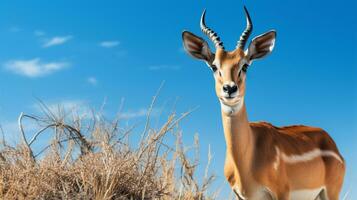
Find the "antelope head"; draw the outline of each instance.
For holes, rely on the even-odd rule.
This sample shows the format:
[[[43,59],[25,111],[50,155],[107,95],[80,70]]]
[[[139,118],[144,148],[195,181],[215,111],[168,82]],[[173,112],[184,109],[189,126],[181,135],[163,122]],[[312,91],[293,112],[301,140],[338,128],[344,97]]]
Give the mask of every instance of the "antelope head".
[[[246,73],[253,60],[261,58],[269,54],[273,50],[276,36],[276,32],[273,30],[267,32],[254,38],[245,51],[245,45],[252,31],[253,27],[251,19],[246,7],[244,8],[247,24],[246,28],[238,40],[236,48],[232,51],[226,51],[217,33],[205,25],[205,17],[206,11],[203,12],[200,22],[200,26],[203,33],[214,43],[216,50],[214,53],[210,50],[208,43],[203,39],[190,32],[186,31],[182,32],[183,43],[184,47],[188,54],[197,59],[203,60],[211,69],[213,73],[215,81],[215,88],[216,94],[221,104],[223,113],[229,115],[233,115],[241,109],[244,103],[246,77]]]

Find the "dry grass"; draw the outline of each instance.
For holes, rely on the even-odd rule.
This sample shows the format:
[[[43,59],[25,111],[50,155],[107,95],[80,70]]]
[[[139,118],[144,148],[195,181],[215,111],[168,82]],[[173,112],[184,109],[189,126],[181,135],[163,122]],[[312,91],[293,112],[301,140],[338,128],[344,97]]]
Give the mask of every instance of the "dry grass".
[[[198,140],[196,137],[194,148],[188,148],[183,145],[181,139],[181,134],[178,124],[189,112],[178,117],[173,113],[169,115],[167,121],[158,129],[150,128],[150,108],[148,113],[147,122],[143,131],[136,128],[124,130],[119,126],[119,119],[109,121],[97,113],[93,113],[92,117],[73,114],[76,112],[67,113],[60,108],[55,112],[42,104],[43,113],[39,116],[21,114],[19,118],[19,127],[23,136],[21,144],[15,147],[10,146],[3,139],[0,154],[0,199],[98,199],[102,200],[109,199],[188,199],[214,199],[216,194],[208,194],[208,188],[214,178],[206,169],[205,177],[197,179],[197,168],[199,164],[198,157],[187,156],[188,151],[198,151]],[[30,140],[26,128],[22,124],[23,119],[37,124],[41,127]],[[33,147],[43,134],[51,135],[51,139],[46,147],[39,149]],[[176,144],[168,144],[166,139],[168,135],[176,137]],[[139,142],[134,145],[130,142],[130,138],[140,138]]]

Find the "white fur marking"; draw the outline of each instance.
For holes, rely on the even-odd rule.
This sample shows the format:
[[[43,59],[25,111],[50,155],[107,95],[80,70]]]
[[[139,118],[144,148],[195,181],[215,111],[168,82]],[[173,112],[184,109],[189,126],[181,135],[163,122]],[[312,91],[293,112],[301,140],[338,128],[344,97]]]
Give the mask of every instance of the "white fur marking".
[[[273,168],[276,170],[278,170],[278,168],[280,164],[280,151],[278,147],[276,146],[275,145],[276,153],[276,159],[274,163],[273,164]]]
[[[273,193],[272,192],[268,187],[262,186],[258,186],[257,190],[247,199],[252,200],[276,200],[275,194]]]
[[[270,45],[269,49],[270,53],[273,49],[275,45],[275,39],[272,39],[271,41],[271,45]]]
[[[241,98],[237,104],[233,106],[229,106],[225,104],[220,99],[221,107],[222,111],[229,116],[231,116],[235,114],[243,107],[243,103],[244,99],[242,97],[242,100]]]
[[[241,192],[239,187],[236,185],[234,186],[233,187],[233,191],[239,196],[237,197],[243,200],[246,200],[246,197],[243,196],[242,192]]]
[[[219,69],[221,68],[220,64],[220,60],[215,60],[211,63],[214,65]]]
[[[225,82],[224,85],[228,85],[232,87],[235,86],[235,83],[232,81],[228,82]]]
[[[248,200],[246,199],[253,200],[263,200],[270,199],[275,200],[276,198],[275,194],[267,187],[263,186],[258,186],[254,192],[249,197],[249,198],[246,196],[244,196],[244,192],[242,192],[238,185],[236,185],[232,188],[238,197],[238,200]]]
[[[325,187],[319,187],[321,188],[311,189],[295,190],[291,191],[290,195],[290,199],[293,200],[315,200],[319,194]]]
[[[242,69],[244,64],[248,64],[249,65],[247,60],[244,56],[240,61],[239,63],[239,67],[238,71],[239,73]]]
[[[339,161],[339,162],[343,163],[343,162],[339,155],[332,151],[327,150],[315,149],[308,152],[304,153],[300,155],[296,155],[292,154],[293,155],[287,155],[282,152],[281,155],[282,159],[286,162],[288,163],[292,163],[305,162],[310,161],[318,157],[326,157],[328,156],[333,157]]]
[[[237,97],[239,92],[239,89],[235,92],[230,95],[223,91],[223,90],[222,88],[220,95],[221,97],[228,98],[228,97],[233,98]]]

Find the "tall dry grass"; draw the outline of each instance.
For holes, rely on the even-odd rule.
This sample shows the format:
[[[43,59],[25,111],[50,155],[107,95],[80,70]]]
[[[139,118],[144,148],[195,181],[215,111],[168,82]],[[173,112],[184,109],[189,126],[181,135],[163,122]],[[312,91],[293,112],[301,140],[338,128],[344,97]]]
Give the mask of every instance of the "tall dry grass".
[[[100,200],[113,199],[172,199],[193,200],[214,199],[216,194],[209,193],[208,189],[215,176],[208,174],[208,165],[204,177],[197,178],[197,170],[200,163],[197,157],[188,156],[189,151],[198,151],[198,138],[195,138],[195,144],[191,150],[182,144],[181,133],[179,126],[180,121],[187,116],[189,112],[179,116],[174,113],[170,114],[165,122],[158,129],[150,128],[150,108],[147,117],[147,122],[143,131],[135,127],[124,129],[119,126],[119,119],[107,120],[99,113],[92,112],[91,117],[78,115],[73,112],[68,113],[59,107],[55,112],[41,102],[43,113],[39,116],[21,114],[19,118],[19,128],[22,139],[21,143],[16,146],[10,146],[3,138],[1,142],[0,161],[0,199],[96,199]],[[30,138],[23,123],[24,119],[40,126],[39,130]],[[33,147],[43,134],[52,136],[46,146],[41,149]],[[169,143],[167,139],[168,135],[175,138],[175,144]],[[140,138],[138,144],[132,144],[131,138]]]

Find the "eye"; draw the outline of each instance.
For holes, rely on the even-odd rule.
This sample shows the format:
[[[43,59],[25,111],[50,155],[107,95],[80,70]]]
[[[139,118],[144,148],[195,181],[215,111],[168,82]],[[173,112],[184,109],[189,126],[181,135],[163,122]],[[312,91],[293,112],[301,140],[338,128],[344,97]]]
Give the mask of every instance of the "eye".
[[[215,65],[211,65],[211,68],[213,72],[216,72],[217,71],[217,67]]]
[[[243,64],[242,68],[239,72],[238,77],[240,77],[242,72],[242,70],[245,74],[249,65],[245,63],[246,64]]]
[[[211,68],[214,73],[218,70],[219,74],[219,76],[222,76],[221,73],[215,65],[212,65]]]
[[[244,65],[243,63],[242,70],[244,72],[248,71],[247,70],[249,65],[246,63]]]

